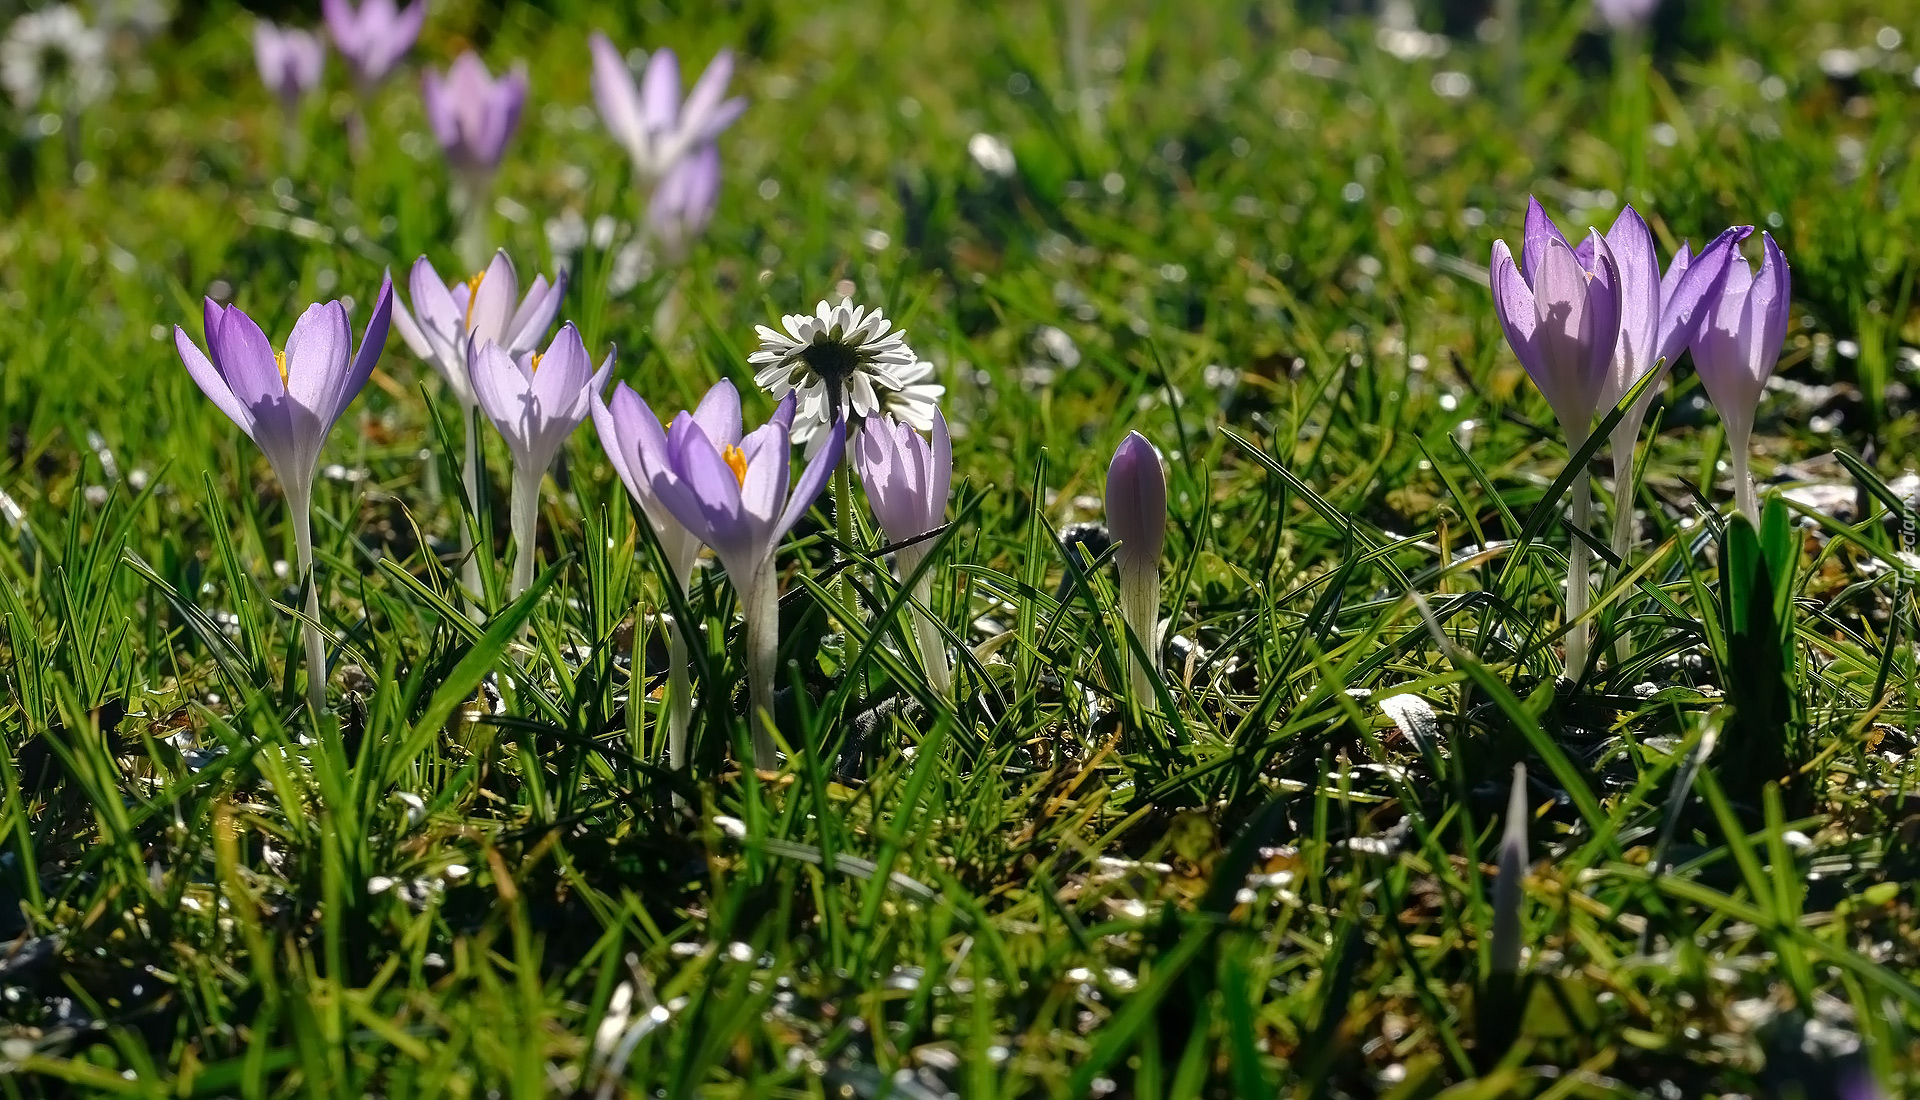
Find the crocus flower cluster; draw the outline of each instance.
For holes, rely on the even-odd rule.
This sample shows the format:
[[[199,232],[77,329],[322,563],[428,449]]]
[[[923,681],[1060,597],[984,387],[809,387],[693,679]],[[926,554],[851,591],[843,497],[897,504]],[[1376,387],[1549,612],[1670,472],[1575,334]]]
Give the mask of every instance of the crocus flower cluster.
[[[1495,242],[1491,272],[1495,307],[1512,348],[1553,409],[1573,453],[1583,448],[1594,422],[1651,372],[1669,370],[1681,351],[1691,347],[1703,381],[1722,416],[1735,449],[1736,495],[1741,512],[1756,518],[1746,454],[1754,410],[1784,337],[1787,319],[1787,267],[1770,237],[1765,240],[1766,259],[1756,280],[1738,250],[1751,228],[1739,225],[1723,231],[1695,255],[1685,243],[1662,275],[1650,229],[1630,205],[1604,236],[1594,229],[1577,247],[1568,243],[1537,201],[1530,200],[1519,264],[1504,241]],[[1631,495],[1633,452],[1651,402],[1652,387],[1622,413],[1610,440],[1616,473],[1613,548],[1624,561],[1633,547]],[[1590,556],[1585,539],[1577,533],[1570,548],[1566,618],[1572,624],[1586,613]],[[1566,635],[1566,660],[1569,676],[1579,676],[1586,663],[1587,629],[1579,624]],[[1589,480],[1579,477],[1573,487],[1572,524],[1584,532],[1590,506]]]

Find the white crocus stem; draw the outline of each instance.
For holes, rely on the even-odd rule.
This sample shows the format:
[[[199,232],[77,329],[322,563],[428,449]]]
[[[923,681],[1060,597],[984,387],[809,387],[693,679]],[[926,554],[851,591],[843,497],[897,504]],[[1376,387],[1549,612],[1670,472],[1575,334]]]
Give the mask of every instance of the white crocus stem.
[[[1130,562],[1120,569],[1120,608],[1123,619],[1137,637],[1142,648],[1151,656],[1158,653],[1157,641],[1160,588],[1157,561]],[[1133,692],[1143,707],[1151,707],[1154,698],[1152,682],[1147,667],[1134,656],[1129,645],[1128,661]]]
[[[778,588],[773,559],[770,553],[743,584],[737,584],[745,623],[750,714],[756,769],[774,772],[778,767],[777,748],[773,734],[776,661],[778,644]]]
[[[326,710],[327,662],[324,637],[319,624],[320,612],[311,529],[311,488],[290,490],[288,496],[295,536],[297,566],[306,588],[304,634],[308,680],[308,696],[311,711],[317,724]]]
[[[932,616],[932,570],[920,570],[929,550],[921,544],[898,550],[895,555],[896,575],[903,583],[920,571],[912,586],[912,597],[914,601],[913,624],[915,637],[929,685],[942,699],[952,700],[952,676],[943,636]]]
[[[479,494],[480,440],[477,406],[463,406],[465,445],[462,480],[467,505],[475,519],[480,515]],[[482,617],[479,601],[483,584],[475,550],[474,527],[464,515],[459,523],[462,558],[462,587],[474,598],[469,602],[470,616],[477,621]]]
[[[1565,622],[1571,623],[1585,615],[1588,606],[1591,552],[1583,536],[1588,531],[1591,507],[1591,484],[1585,470],[1581,470],[1572,487],[1571,540],[1568,557],[1569,568],[1565,601]],[[1589,627],[1581,622],[1565,635],[1565,674],[1568,680],[1576,680],[1585,670],[1589,645]],[[1569,449],[1577,456],[1587,440],[1583,436],[1569,440]]]
[[[534,572],[535,542],[539,484],[544,471],[539,467],[529,464],[515,463],[510,508],[511,531],[515,548],[509,598],[516,599],[530,587]]]
[[[1729,427],[1727,434],[1733,475],[1736,507],[1757,529],[1760,517],[1755,484],[1751,472],[1749,451],[1751,434],[1749,429]]]

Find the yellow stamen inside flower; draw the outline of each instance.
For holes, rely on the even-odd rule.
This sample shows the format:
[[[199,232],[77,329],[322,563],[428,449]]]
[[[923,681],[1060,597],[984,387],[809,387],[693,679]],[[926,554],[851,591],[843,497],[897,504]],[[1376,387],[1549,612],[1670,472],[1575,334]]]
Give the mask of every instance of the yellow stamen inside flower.
[[[747,461],[743,451],[739,447],[732,445],[726,445],[722,451],[722,459],[735,474],[737,482],[743,485],[748,469]]]
[[[482,270],[471,277],[467,282],[469,293],[468,302],[466,308],[466,325],[471,328],[473,311],[478,292],[486,272]]]
[[[536,373],[543,359],[543,353],[537,352],[531,352],[529,373]]]
[[[283,389],[288,385],[288,370],[286,357],[284,351],[275,350],[274,354],[279,374],[282,381]]]

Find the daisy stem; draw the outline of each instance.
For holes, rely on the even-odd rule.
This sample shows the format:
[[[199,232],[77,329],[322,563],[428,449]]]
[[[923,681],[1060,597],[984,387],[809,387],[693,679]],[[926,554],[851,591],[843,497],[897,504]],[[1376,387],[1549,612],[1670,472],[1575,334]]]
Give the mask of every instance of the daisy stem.
[[[539,481],[544,471],[537,469],[528,469],[516,462],[511,500],[511,527],[515,548],[509,599],[516,599],[530,587],[533,579]]]
[[[1591,505],[1591,479],[1582,471],[1572,486],[1571,541],[1568,557],[1569,567],[1565,608],[1565,622],[1571,623],[1585,615],[1588,607],[1591,551],[1584,537],[1589,525]],[[1565,677],[1576,681],[1586,668],[1590,636],[1588,624],[1579,623],[1565,635]],[[1577,454],[1584,447],[1585,439],[1570,440],[1570,449]]]
[[[832,481],[837,532],[841,546],[853,546],[852,518],[853,495],[849,462],[844,460],[836,469]],[[848,576],[843,572],[837,585],[839,600],[847,621],[852,621],[858,614],[855,592]]]
[[[778,641],[778,589],[772,556],[769,555],[756,570],[755,575],[739,588],[745,625],[749,690],[750,720],[753,730],[754,764],[760,771],[775,771],[778,767],[777,748],[773,734],[776,661]]]
[[[297,565],[306,588],[304,634],[308,680],[308,701],[316,726],[326,712],[327,676],[325,642],[319,623],[320,612],[311,529],[311,488],[289,493],[296,546]]]
[[[896,557],[896,574],[903,582],[919,570],[919,577],[913,580],[912,595],[915,605],[912,615],[915,640],[919,650],[929,686],[943,699],[952,700],[952,676],[943,638],[932,616],[932,570],[920,570],[927,551],[921,547],[917,546],[897,552]]]

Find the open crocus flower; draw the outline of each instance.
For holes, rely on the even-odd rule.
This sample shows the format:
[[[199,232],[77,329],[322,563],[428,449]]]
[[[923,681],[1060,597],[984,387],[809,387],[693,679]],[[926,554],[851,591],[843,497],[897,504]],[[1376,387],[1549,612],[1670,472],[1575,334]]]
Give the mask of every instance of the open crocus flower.
[[[1736,499],[1739,510],[1757,525],[1760,516],[1749,466],[1749,446],[1757,408],[1778,358],[1790,317],[1791,276],[1788,262],[1769,234],[1762,233],[1763,261],[1756,274],[1743,256],[1733,258],[1717,300],[1711,301],[1691,346],[1696,369],[1724,424],[1734,467]]]
[[[1120,579],[1120,605],[1122,616],[1148,655],[1158,656],[1159,566],[1164,549],[1168,512],[1165,474],[1156,448],[1138,431],[1130,431],[1116,450],[1108,471],[1105,501],[1109,534],[1118,542],[1114,556]],[[1153,698],[1152,682],[1145,667],[1130,655],[1129,664],[1134,695],[1143,703]]]
[[[520,120],[528,90],[528,80],[523,65],[495,80],[477,55],[469,50],[456,59],[445,75],[429,68],[422,77],[424,108],[432,130],[456,171],[481,177],[493,173]]]
[[[1621,334],[1622,298],[1620,269],[1606,240],[1594,229],[1577,252],[1542,217],[1529,217],[1520,266],[1516,264],[1505,241],[1494,242],[1490,277],[1496,310],[1511,347],[1554,410],[1573,454],[1584,448],[1607,386],[1613,355]],[[1584,616],[1587,607],[1590,548],[1578,532],[1570,544],[1566,618],[1570,623]],[[1583,623],[1566,634],[1566,664],[1569,678],[1577,678],[1585,668],[1589,632]],[[1573,486],[1571,523],[1579,533],[1587,529],[1592,488],[1587,477],[1577,477]]]
[[[942,527],[951,490],[952,460],[948,427],[937,409],[933,413],[932,440],[925,439],[907,425],[886,416],[864,419],[853,450],[853,465],[860,478],[877,522],[890,541],[904,544]],[[913,581],[915,635],[930,686],[943,697],[952,697],[951,673],[942,636],[931,618],[932,572],[920,569],[931,546],[923,541],[895,549],[895,573],[902,583]]]
[[[681,413],[667,429],[664,452],[655,456],[645,447],[636,452],[655,498],[690,532],[715,552],[738,592],[745,621],[756,766],[768,770],[778,765],[771,727],[778,623],[778,594],[773,562],[778,543],[818,497],[840,462],[845,443],[845,424],[835,423],[823,447],[791,486],[789,429],[794,401],[789,398],[769,423],[746,435],[737,446],[716,444],[691,414]]]
[[[516,357],[491,341],[469,345],[469,369],[478,406],[506,441],[513,458],[513,480],[510,513],[516,548],[510,592],[516,597],[532,583],[539,482],[566,439],[588,415],[592,400],[613,368],[616,354],[612,349],[596,372],[575,325],[564,324],[544,353],[526,352]]]
[[[710,144],[739,117],[747,105],[744,97],[725,98],[734,65],[731,50],[719,51],[682,102],[677,56],[667,47],[653,51],[638,85],[620,50],[603,34],[595,31],[590,40],[593,57],[593,92],[601,118],[614,138],[628,150],[637,174],[648,183],[660,180],[687,155]]]
[[[255,22],[254,41],[256,62],[262,81],[280,100],[289,114],[296,111],[301,100],[319,86],[324,67],[325,46],[320,37],[306,30],[280,27],[266,20]]]
[[[205,301],[206,354],[176,325],[175,346],[191,377],[213,403],[248,434],[269,460],[287,495],[300,569],[307,579],[306,636],[309,699],[316,718],[325,708],[326,658],[320,630],[317,585],[312,577],[311,496],[321,448],[334,423],[368,380],[387,339],[392,303],[391,281],[384,279],[357,354],[344,305],[338,300],[310,306],[297,320],[282,352],[274,349],[258,325],[239,308]]]
[[[617,384],[610,400],[602,400],[597,389],[593,392],[592,413],[598,434],[620,480],[639,507],[656,537],[682,596],[689,593],[692,575],[702,544],[700,538],[688,530],[658,498],[646,471],[667,466],[667,433],[647,403],[625,383]],[[676,620],[669,623],[669,767],[683,768],[692,705],[687,667],[689,643],[685,627]],[[710,442],[720,446],[722,453],[741,444],[742,414],[739,393],[729,380],[714,385],[689,416]]]
[[[413,46],[423,26],[426,13],[425,0],[416,0],[402,11],[393,0],[366,0],[356,9],[351,0],[322,0],[322,11],[331,37],[362,88],[369,89],[381,82]]]

